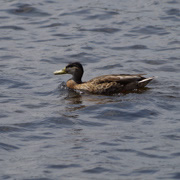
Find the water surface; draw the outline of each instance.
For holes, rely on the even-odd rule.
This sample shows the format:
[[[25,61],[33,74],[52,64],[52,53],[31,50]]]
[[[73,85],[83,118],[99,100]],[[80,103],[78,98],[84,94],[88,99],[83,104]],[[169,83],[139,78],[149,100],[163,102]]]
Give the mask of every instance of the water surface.
[[[37,180],[74,179],[115,179],[125,179],[129,180],[140,179],[180,179],[179,166],[180,146],[179,105],[180,95],[179,74],[180,62],[180,2],[176,0],[167,0],[161,1],[151,0],[127,1],[123,0],[103,1],[91,1],[73,0],[65,1],[51,0],[35,1],[1,0],[0,5],[0,83],[1,87],[0,96],[0,179]],[[54,76],[53,71],[60,69],[73,61],[78,61],[83,64],[85,71],[83,78],[84,81],[97,76],[114,73],[146,73],[150,76],[159,76],[151,82],[145,90],[132,93],[107,96],[81,94],[67,90],[63,83],[71,76]]]

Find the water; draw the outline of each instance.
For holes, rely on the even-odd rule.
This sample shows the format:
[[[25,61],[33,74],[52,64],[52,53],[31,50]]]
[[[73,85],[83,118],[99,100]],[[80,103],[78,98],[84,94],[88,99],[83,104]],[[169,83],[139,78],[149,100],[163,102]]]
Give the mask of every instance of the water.
[[[112,180],[123,179],[129,180],[142,179],[180,179],[180,135],[179,96],[180,87],[179,83],[180,73],[180,2],[176,0],[167,0],[161,1],[153,0],[125,1],[127,0],[97,1],[71,0],[67,1],[51,0],[22,1],[14,0],[0,0],[0,83],[1,87],[0,96],[0,179],[5,180],[45,180],[66,179],[70,180],[83,179]],[[146,90],[133,93],[108,96],[81,94],[66,90],[63,83],[71,76],[54,76],[52,72],[62,68],[72,61],[79,61],[84,65],[85,73],[83,79],[84,81],[100,75],[115,73],[146,73],[150,76],[158,76],[158,78],[151,82]]]

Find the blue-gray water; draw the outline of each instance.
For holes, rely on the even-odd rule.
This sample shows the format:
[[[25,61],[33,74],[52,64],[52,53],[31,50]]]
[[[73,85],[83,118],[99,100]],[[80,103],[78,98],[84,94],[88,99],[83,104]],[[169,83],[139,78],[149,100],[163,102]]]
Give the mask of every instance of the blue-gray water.
[[[26,1],[14,0],[0,0],[0,7],[0,149],[0,180],[77,180],[81,179],[110,180],[141,180],[164,179],[180,179],[180,94],[180,70],[180,0],[174,0],[110,0],[30,0]],[[150,76],[159,76],[148,85],[148,89],[134,93],[106,96],[79,94],[69,91],[64,87],[64,83],[70,76],[54,76],[53,71],[63,68],[68,62],[79,61],[84,65],[85,73],[83,77],[84,81],[100,75],[116,73],[146,73]]]

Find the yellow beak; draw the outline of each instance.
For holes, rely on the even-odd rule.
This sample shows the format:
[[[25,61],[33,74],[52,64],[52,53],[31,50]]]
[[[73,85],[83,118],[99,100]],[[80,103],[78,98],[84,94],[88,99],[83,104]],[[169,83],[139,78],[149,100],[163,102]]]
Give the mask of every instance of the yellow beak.
[[[55,75],[67,74],[66,69],[65,67],[64,69],[55,71],[54,74]]]

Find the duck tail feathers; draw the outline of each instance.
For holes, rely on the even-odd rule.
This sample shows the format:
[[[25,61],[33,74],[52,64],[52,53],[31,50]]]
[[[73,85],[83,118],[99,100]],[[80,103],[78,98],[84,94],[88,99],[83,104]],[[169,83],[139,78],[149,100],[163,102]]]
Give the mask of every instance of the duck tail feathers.
[[[138,87],[140,88],[144,87],[151,81],[155,78],[158,78],[156,77],[148,77],[150,78],[146,78],[138,82]]]

